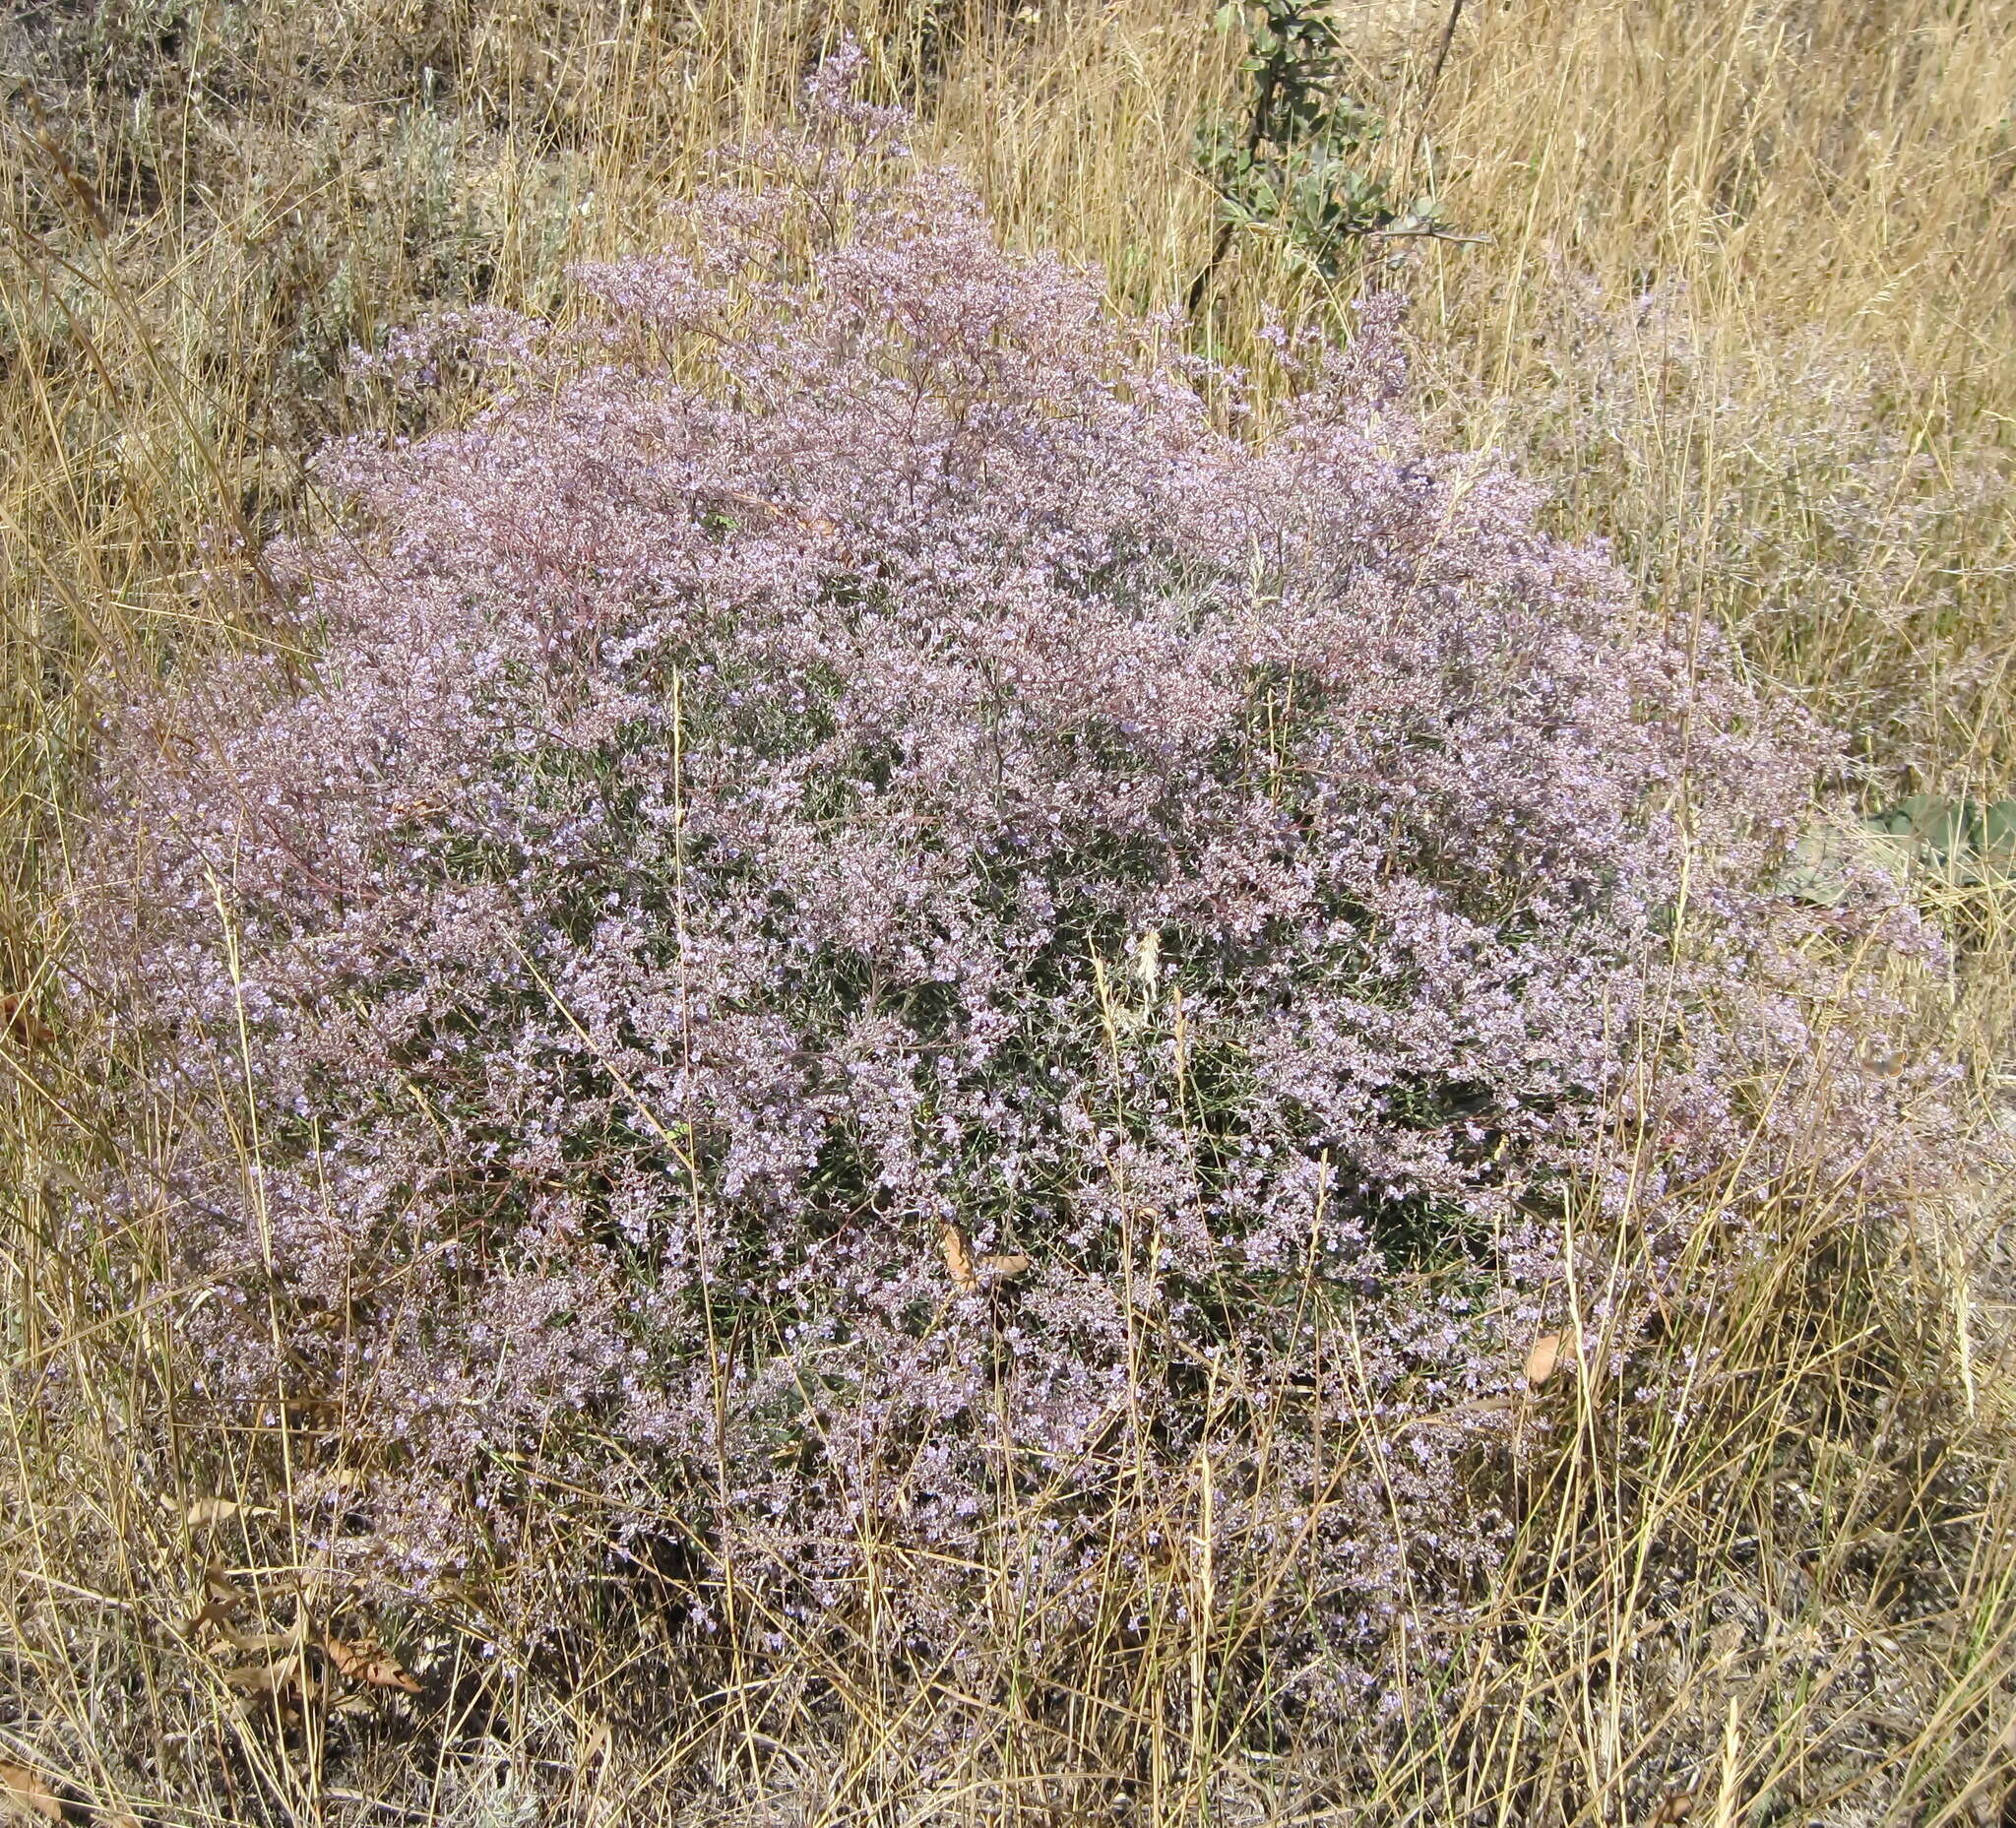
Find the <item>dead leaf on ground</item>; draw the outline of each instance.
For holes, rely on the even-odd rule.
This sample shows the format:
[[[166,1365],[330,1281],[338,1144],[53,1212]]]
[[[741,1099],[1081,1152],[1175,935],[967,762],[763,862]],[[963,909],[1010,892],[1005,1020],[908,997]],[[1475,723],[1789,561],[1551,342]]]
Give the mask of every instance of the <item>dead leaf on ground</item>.
[[[227,1638],[232,1629],[226,1607],[220,1601],[210,1600],[186,1621],[181,1628],[184,1638],[195,1639],[206,1626],[213,1627]]]
[[[222,1680],[231,1687],[249,1695],[277,1693],[294,1681],[298,1675],[301,1660],[298,1652],[279,1660],[256,1663],[222,1671]]]
[[[1526,1358],[1524,1369],[1528,1383],[1536,1388],[1544,1385],[1560,1369],[1576,1362],[1577,1347],[1573,1335],[1552,1332],[1536,1340]]]
[[[394,1689],[415,1696],[422,1691],[419,1681],[373,1638],[346,1640],[328,1635],[323,1641],[324,1648],[337,1670],[348,1679],[367,1686]]]
[[[836,524],[827,518],[803,513],[754,493],[735,489],[723,489],[718,491],[723,497],[740,507],[767,513],[779,521],[788,523],[827,538],[837,536],[840,530]]]
[[[1395,1434],[1403,1434],[1413,1429],[1457,1426],[1507,1411],[1514,1407],[1516,1399],[1506,1393],[1494,1396],[1473,1399],[1441,1411],[1431,1412],[1417,1416],[1401,1423]]]
[[[976,1261],[966,1235],[958,1226],[948,1221],[941,1225],[939,1233],[940,1249],[949,1274],[962,1292],[976,1292],[983,1287],[1010,1282],[1027,1273],[1032,1266],[1032,1259],[1021,1253],[991,1254]]]
[[[45,1781],[29,1768],[0,1758],[0,1800],[16,1815],[32,1815],[58,1822],[65,1820],[64,1804]]]
[[[22,1046],[47,1046],[56,1040],[55,1032],[39,1019],[27,995],[18,993],[0,997],[0,1028],[9,1040]]]
[[[971,1251],[964,1234],[956,1225],[946,1221],[940,1228],[940,1249],[948,1271],[956,1285],[964,1292],[971,1292],[976,1291],[979,1285]]]
[[[205,1591],[210,1600],[226,1604],[250,1604],[254,1597],[250,1592],[235,1583],[220,1564],[214,1561],[205,1566]]]
[[[314,1502],[329,1504],[348,1501],[365,1494],[369,1483],[367,1476],[361,1469],[353,1467],[339,1467],[315,1476],[312,1488]]]
[[[301,1641],[299,1633],[291,1631],[240,1633],[226,1625],[220,1625],[220,1629],[226,1644],[241,1654],[256,1654],[295,1648]]]
[[[1696,1796],[1695,1790],[1689,1789],[1671,1793],[1662,1798],[1652,1814],[1646,1820],[1643,1828],[1674,1828],[1688,1819],[1691,1814]]]
[[[246,1509],[239,1501],[218,1496],[204,1496],[191,1501],[185,1513],[185,1520],[193,1528],[205,1528],[229,1519]]]

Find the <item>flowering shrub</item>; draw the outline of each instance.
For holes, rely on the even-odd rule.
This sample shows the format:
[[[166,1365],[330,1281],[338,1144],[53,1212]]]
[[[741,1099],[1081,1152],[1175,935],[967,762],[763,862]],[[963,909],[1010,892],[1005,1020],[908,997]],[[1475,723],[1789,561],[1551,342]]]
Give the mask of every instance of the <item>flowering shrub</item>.
[[[849,99],[844,64],[815,81],[806,132],[748,151],[740,180],[695,207],[689,251],[583,270],[571,328],[481,315],[436,326],[385,358],[422,383],[451,355],[496,365],[511,386],[468,429],[325,456],[353,524],[292,556],[311,666],[249,655],[130,710],[106,791],[89,912],[94,956],[157,1063],[146,1095],[180,1113],[174,1159],[177,1321],[211,1416],[321,1405],[381,1471],[325,1550],[393,1585],[501,1564],[532,1481],[595,1495],[614,1552],[676,1535],[697,1569],[687,1629],[762,1640],[868,1616],[885,1657],[968,1656],[963,1619],[1008,1597],[1033,1642],[1141,1625],[1106,1613],[1090,1573],[1121,1556],[1146,1606],[1203,1607],[1241,1587],[1270,1625],[1276,1682],[1313,1697],[1353,1692],[1397,1610],[1454,1605],[1506,1539],[1488,1481],[1458,1462],[1498,1431],[1534,1333],[1560,1320],[1570,1211],[1591,1239],[1644,1214],[1658,1248],[1588,1310],[1627,1328],[1704,1209],[1736,1218],[1800,1170],[1882,1176],[1880,1100],[1854,1075],[1853,1041],[1813,1031],[1787,922],[1837,919],[1773,900],[1767,878],[1806,804],[1814,746],[1769,720],[1715,657],[1640,638],[1613,570],[1536,532],[1532,492],[1486,461],[1428,449],[1403,405],[1392,310],[1373,304],[1347,353],[1282,340],[1297,395],[1267,437],[1241,432],[1236,384],[1103,309],[1097,278],[1003,252],[955,177],[910,167],[890,117]],[[1713,915],[1715,946],[1681,956],[1681,904]],[[1846,1117],[1816,1126],[1799,1090],[1825,1080]]]

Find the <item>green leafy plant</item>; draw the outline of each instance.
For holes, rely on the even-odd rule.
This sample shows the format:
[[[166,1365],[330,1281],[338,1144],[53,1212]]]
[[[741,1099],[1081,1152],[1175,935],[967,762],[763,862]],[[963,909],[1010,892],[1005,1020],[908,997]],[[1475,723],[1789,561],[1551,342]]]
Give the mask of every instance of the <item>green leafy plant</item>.
[[[1910,795],[1864,822],[1873,833],[1881,834],[1922,867],[1966,885],[2007,880],[2016,870],[2016,800],[2004,799],[1984,805],[1970,798],[1951,798],[1922,793]]]
[[[1246,82],[1238,109],[1209,118],[1198,131],[1197,161],[1221,199],[1221,223],[1210,260],[1191,284],[1189,306],[1197,309],[1241,227],[1271,234],[1282,240],[1293,265],[1334,281],[1346,271],[1357,243],[1370,236],[1445,234],[1432,194],[1404,201],[1373,167],[1372,157],[1387,130],[1384,118],[1347,87],[1338,29],[1314,0],[1236,0],[1221,7],[1216,18],[1221,31],[1244,24],[1249,44],[1240,68]]]
[[[2002,886],[2016,880],[2016,798],[1985,803],[1918,792],[1849,826],[1816,823],[1800,838],[1785,884],[1789,893],[1815,906],[1837,906],[1846,900],[1857,874],[1873,868],[1899,879],[1914,878],[1919,883],[1963,888]]]

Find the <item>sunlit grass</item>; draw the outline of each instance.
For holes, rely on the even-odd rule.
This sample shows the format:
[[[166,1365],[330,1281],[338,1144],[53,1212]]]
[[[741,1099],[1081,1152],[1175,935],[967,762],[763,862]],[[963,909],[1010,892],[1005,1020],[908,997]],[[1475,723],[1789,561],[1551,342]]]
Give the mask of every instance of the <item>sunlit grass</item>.
[[[56,1244],[80,1160],[148,1159],[153,1138],[109,1134],[69,1059],[83,1009],[49,994],[96,714],[124,675],[263,632],[264,584],[244,552],[324,514],[304,462],[326,437],[387,423],[391,404],[342,372],[343,351],[444,302],[553,306],[566,263],[647,244],[721,139],[775,119],[838,15],[806,4],[248,4],[228,10],[126,0],[86,14],[26,13],[9,27],[0,256],[0,993],[21,998],[3,1036],[7,1438],[0,1474],[0,1755],[147,1820],[358,1819],[380,1798],[422,1818],[500,1822],[536,1792],[561,1820],[1076,1820],[1109,1807],[1120,1758],[1137,1819],[1542,1822],[1994,1822],[2005,1781],[2016,1573],[2000,1188],[1887,1236],[1822,1189],[1801,1189],[1768,1254],[1701,1264],[1728,1296],[1665,1348],[1697,1369],[1698,1404],[1648,1417],[1573,1371],[1534,1392],[1513,1568],[1461,1643],[1423,1647],[1449,1701],[1377,1771],[1323,1743],[1260,1747],[1167,1731],[1161,1690],[1190,1686],[1240,1627],[1234,1600],[1162,1620],[1122,1702],[1046,1715],[998,1697],[994,1733],[932,1755],[932,1702],[842,1685],[819,1707],[766,1675],[707,1698],[638,1692],[650,1605],[620,1592],[599,1603],[606,1631],[533,1656],[539,1622],[578,1613],[576,1528],[559,1509],[528,1530],[507,1617],[478,1595],[392,1621],[445,1702],[420,1733],[395,1702],[342,1762],[325,1761],[320,1724],[278,1733],[184,1637],[212,1567],[279,1631],[309,1569],[274,1563],[266,1519],[191,1520],[198,1499],[254,1496],[268,1442],[239,1443],[238,1483],[193,1464],[181,1489],[145,1489],[136,1445],[176,1414],[165,1313],[126,1299],[173,1208],[141,1203],[135,1232],[83,1257]],[[1420,382],[1455,436],[1506,449],[1551,496],[1556,526],[1614,539],[1656,618],[1732,633],[1753,674],[1841,725],[1864,793],[2009,790],[2016,378],[2010,241],[2016,207],[2016,31],[2002,9],[1948,0],[1474,5],[1461,9],[1440,80],[1428,85],[1449,8],[1396,2],[1339,9],[1398,176],[1433,176],[1449,221],[1485,241],[1378,250],[1363,277],[1410,292]],[[1011,238],[1102,264],[1116,296],[1147,309],[1181,300],[1210,252],[1214,205],[1192,157],[1196,123],[1231,94],[1238,47],[1199,6],[1152,0],[940,6],[872,0],[848,10],[887,88],[918,102],[917,148],[971,169]],[[1985,1134],[2007,1103],[2016,966],[2006,889],[1933,884],[1924,900],[1960,943],[1951,969],[1914,982],[1927,1046],[1953,1049]],[[1247,236],[1213,284],[1197,337],[1240,360],[1272,313],[1348,324],[1349,310]],[[1211,1571],[1185,1563],[1169,1580],[1199,1595]]]

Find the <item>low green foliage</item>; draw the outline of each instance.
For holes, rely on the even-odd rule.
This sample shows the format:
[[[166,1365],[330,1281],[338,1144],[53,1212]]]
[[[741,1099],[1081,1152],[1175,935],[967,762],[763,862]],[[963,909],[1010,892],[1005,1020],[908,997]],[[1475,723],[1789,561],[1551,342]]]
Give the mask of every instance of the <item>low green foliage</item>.
[[[1815,906],[1834,907],[1846,900],[1854,876],[1872,868],[1897,878],[1914,877],[1928,884],[1968,888],[2016,883],[2016,798],[1984,804],[1970,798],[1918,793],[1845,828],[1816,823],[1801,837],[1786,879],[1787,892]]]
[[[1962,884],[2005,880],[2016,875],[2016,799],[2004,799],[1984,805],[1972,799],[1914,793],[1864,822],[1871,832],[1890,839],[1922,867]]]
[[[1192,286],[1194,307],[1240,227],[1280,237],[1292,267],[1335,281],[1347,271],[1355,245],[1367,236],[1432,233],[1441,226],[1432,195],[1403,201],[1375,166],[1374,155],[1386,132],[1386,120],[1347,87],[1338,29],[1314,0],[1232,0],[1216,14],[1221,31],[1245,24],[1249,49],[1239,68],[1246,81],[1237,111],[1210,116],[1197,131],[1197,160],[1219,196],[1222,225],[1211,262]]]

